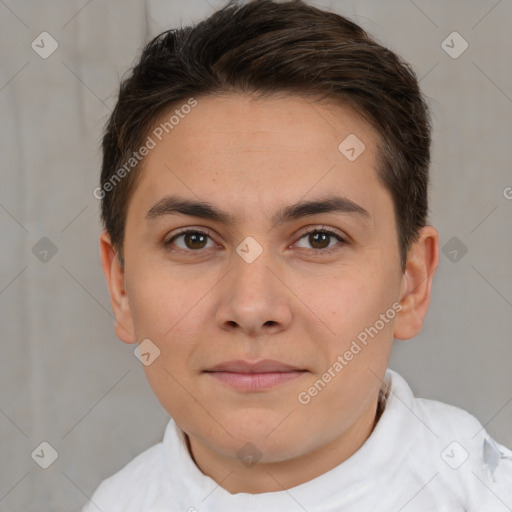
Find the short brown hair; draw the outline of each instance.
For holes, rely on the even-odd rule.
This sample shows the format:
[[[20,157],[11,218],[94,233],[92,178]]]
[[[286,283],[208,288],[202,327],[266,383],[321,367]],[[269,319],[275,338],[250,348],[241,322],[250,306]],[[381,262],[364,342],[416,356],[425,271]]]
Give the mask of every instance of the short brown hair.
[[[163,32],[146,45],[138,62],[121,84],[117,103],[106,125],[102,146],[103,158],[100,191],[102,220],[123,265],[123,245],[127,208],[142,167],[139,163],[128,170],[125,164],[141,146],[155,122],[170,109],[193,98],[237,93],[267,95],[286,93],[332,100],[351,106],[379,132],[377,173],[384,186],[390,191],[394,205],[402,271],[404,269],[410,244],[417,239],[418,230],[425,225],[428,209],[428,170],[430,161],[431,127],[429,112],[413,69],[393,52],[377,43],[359,26],[343,16],[313,7],[300,0],[280,2],[269,0],[253,0],[243,5],[230,0],[227,5],[196,25]],[[125,165],[121,180],[119,172]]]

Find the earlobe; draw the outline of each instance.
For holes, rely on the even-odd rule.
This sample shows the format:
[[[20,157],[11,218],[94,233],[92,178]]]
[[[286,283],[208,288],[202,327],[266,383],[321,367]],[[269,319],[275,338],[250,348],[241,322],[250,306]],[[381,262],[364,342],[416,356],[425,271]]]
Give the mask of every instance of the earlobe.
[[[135,343],[136,339],[133,320],[128,296],[125,287],[125,275],[117,254],[112,244],[108,234],[104,229],[100,236],[100,256],[104,273],[109,291],[112,309],[115,317],[115,331],[119,339],[126,343]]]
[[[402,309],[397,317],[395,325],[394,338],[402,340],[411,339],[421,331],[430,302],[432,282],[439,260],[439,236],[437,230],[431,226],[425,226],[420,230],[418,239],[412,245],[409,251],[405,270],[402,278],[400,300]]]

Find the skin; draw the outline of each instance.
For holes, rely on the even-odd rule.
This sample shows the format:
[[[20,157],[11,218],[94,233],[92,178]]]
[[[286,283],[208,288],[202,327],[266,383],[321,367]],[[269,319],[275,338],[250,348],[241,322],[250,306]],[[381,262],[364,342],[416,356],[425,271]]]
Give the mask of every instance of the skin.
[[[100,253],[116,320],[116,335],[127,344],[149,339],[160,349],[160,356],[144,369],[151,386],[164,408],[189,437],[191,455],[200,470],[230,492],[262,493],[289,489],[321,475],[346,460],[361,447],[374,428],[378,396],[394,339],[409,339],[420,332],[429,305],[433,275],[438,263],[438,232],[427,225],[409,252],[405,272],[400,269],[398,239],[391,195],[376,178],[377,132],[350,108],[339,104],[317,103],[295,95],[263,100],[241,95],[198,98],[198,105],[146,156],[143,173],[128,207],[124,247],[125,265],[122,269],[106,231],[100,235]],[[216,364],[235,359],[254,361],[271,358],[307,370],[295,379],[258,392],[236,391],[203,371]],[[272,213],[297,201],[321,198],[333,194],[345,196],[370,212],[369,220],[341,212],[320,213],[271,227]],[[298,394],[308,390],[349,347],[358,334],[374,324],[396,302],[403,309],[305,406],[298,401]],[[233,215],[237,222],[228,226],[213,220],[183,215],[167,215],[149,222],[144,218],[149,209],[166,195],[205,200]],[[352,163],[337,148],[349,134],[356,134],[367,149]],[[248,235],[256,239],[264,252],[249,264],[235,250]],[[181,235],[166,249],[162,244],[184,227],[206,230],[211,237],[196,243]],[[332,236],[319,242],[304,233],[306,226],[332,229],[348,242],[344,243]],[[244,464],[236,454],[247,443],[254,445],[261,456],[254,465]]]

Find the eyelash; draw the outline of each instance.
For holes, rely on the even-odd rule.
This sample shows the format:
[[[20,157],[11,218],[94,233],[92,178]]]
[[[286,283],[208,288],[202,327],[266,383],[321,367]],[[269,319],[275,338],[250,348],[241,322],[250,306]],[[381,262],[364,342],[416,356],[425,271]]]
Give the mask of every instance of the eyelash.
[[[191,233],[207,236],[208,238],[212,239],[211,235],[207,231],[203,231],[199,229],[184,228],[167,241],[163,241],[164,248],[169,251],[174,252],[198,253],[206,251],[203,249],[194,250],[190,249],[172,249],[171,247],[173,243],[178,237]],[[341,246],[349,244],[346,240],[337,233],[330,229],[323,226],[321,228],[315,227],[309,228],[304,232],[302,234],[297,241],[301,240],[308,235],[320,233],[325,234],[332,237],[337,238],[341,245]],[[338,245],[325,249],[310,249],[311,251],[327,255],[340,249],[339,244]]]

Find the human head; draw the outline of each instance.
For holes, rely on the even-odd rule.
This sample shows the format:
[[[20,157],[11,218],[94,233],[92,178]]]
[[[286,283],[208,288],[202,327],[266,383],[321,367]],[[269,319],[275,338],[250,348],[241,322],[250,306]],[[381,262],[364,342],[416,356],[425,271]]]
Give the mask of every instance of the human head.
[[[220,96],[233,93],[256,93],[262,97],[278,93],[290,93],[320,98],[328,98],[353,107],[379,132],[378,175],[393,197],[402,270],[405,266],[408,249],[428,217],[428,171],[430,159],[430,122],[428,110],[411,67],[393,52],[374,41],[360,26],[337,14],[324,11],[297,0],[281,3],[270,0],[256,0],[242,6],[233,1],[193,28],[172,29],[157,36],[145,47],[139,62],[121,85],[117,103],[109,119],[103,139],[103,161],[100,187],[94,193],[101,198],[102,220],[123,265],[123,246],[127,207],[145,163],[138,150],[143,147],[156,121],[164,111],[170,111],[202,96]]]
[[[425,221],[428,150],[428,122],[413,74],[386,50],[369,41],[357,26],[299,2],[277,4],[263,0],[238,8],[232,4],[192,29],[169,33],[150,42],[130,78],[124,82],[104,140],[104,185],[123,159],[146,144],[150,153],[110,190],[104,189],[103,208],[113,223],[101,237],[102,262],[109,286],[118,336],[127,343],[150,341],[160,355],[143,369],[160,402],[189,437],[194,458],[204,472],[216,477],[249,446],[261,451],[260,472],[238,466],[225,486],[233,492],[264,492],[276,485],[264,481],[266,468],[288,488],[336,465],[358,448],[373,429],[378,393],[394,336],[406,340],[419,331],[428,306],[431,278],[437,264],[437,238]],[[237,392],[212,379],[208,368],[234,358],[253,362],[271,358],[300,368],[298,379],[256,392]],[[290,205],[330,194],[350,199],[341,215],[310,205],[307,219],[331,227],[346,241],[329,253],[296,247],[305,235],[303,207],[290,209]],[[187,211],[215,243],[214,248],[177,251],[173,241],[184,224],[194,224],[182,212]],[[180,202],[181,215],[161,215],[167,195],[206,202],[235,219],[232,225],[204,215],[208,210]],[[339,150],[339,143],[352,133],[365,143],[365,149],[352,161]],[[261,249],[252,261],[243,260],[244,242]],[[284,208],[288,221],[272,225],[273,217]],[[405,266],[401,257],[403,238],[410,245]],[[415,225],[417,229],[401,235],[400,226]],[[321,381],[327,386],[316,393],[311,388]],[[387,153],[391,165],[388,176],[384,172]],[[125,250],[123,266],[117,257],[122,246]],[[130,194],[113,196],[124,185]],[[114,243],[116,224],[123,238]]]

